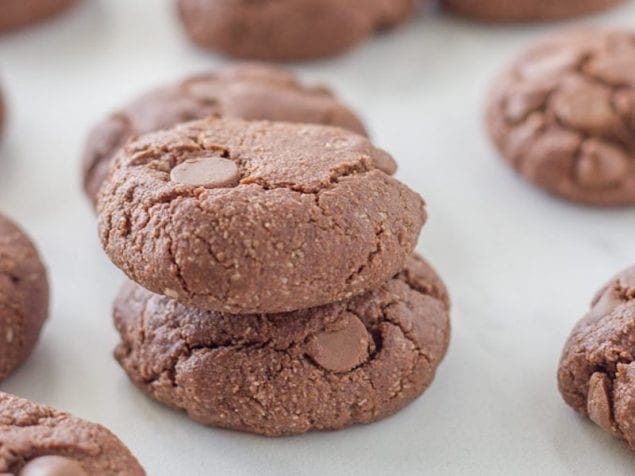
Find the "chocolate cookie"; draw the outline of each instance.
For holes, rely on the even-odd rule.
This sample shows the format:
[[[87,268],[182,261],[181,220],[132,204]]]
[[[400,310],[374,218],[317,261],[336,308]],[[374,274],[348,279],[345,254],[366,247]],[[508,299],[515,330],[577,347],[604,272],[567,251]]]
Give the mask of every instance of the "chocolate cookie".
[[[588,14],[614,6],[624,2],[624,0],[442,0],[442,4],[448,9],[462,15],[480,20],[494,22],[534,22],[558,20]]]
[[[421,394],[430,384],[447,348],[450,333],[447,292],[435,272],[420,258],[411,258],[403,271],[379,288],[346,301],[287,314],[265,315],[230,315],[188,308],[166,297],[153,294],[131,282],[125,285],[115,303],[114,319],[122,340],[114,354],[134,383],[160,402],[185,410],[191,418],[204,424],[274,436],[317,430],[337,429],[359,423],[369,423],[393,414]]]
[[[135,458],[117,437],[100,425],[83,420],[67,413],[14,396],[0,392],[0,472],[23,476],[59,475],[70,476],[143,476],[145,472]]]
[[[0,8],[1,9],[0,20],[0,33],[28,26],[58,14],[75,4],[77,0],[2,0]]]
[[[49,292],[46,271],[32,242],[14,223],[0,214],[0,381],[4,380],[11,372],[28,358],[38,339],[41,328],[47,316]]]
[[[328,56],[343,52],[378,30],[392,27],[413,15],[417,7],[417,0],[358,0],[352,1],[330,0],[262,0],[257,2],[226,0],[178,0],[180,16],[187,32],[193,41],[202,47],[236,57],[253,59],[289,61],[310,59]]]
[[[82,159],[84,186],[86,193],[94,204],[100,186],[107,175],[114,156],[121,146],[135,136],[174,126],[182,122],[214,116],[238,117],[248,120],[266,120],[324,124],[342,127],[361,134],[366,134],[361,121],[328,90],[320,86],[304,86],[288,71],[275,67],[256,64],[243,64],[224,68],[217,71],[191,77],[177,84],[152,91],[144,95],[98,124],[90,133]]]
[[[605,286],[595,297],[590,312],[575,327],[565,346],[558,374],[560,390],[566,402],[582,415],[587,416],[602,428],[617,437],[626,440],[630,447],[635,451],[635,266],[621,273]]]
[[[422,198],[384,171],[394,171],[394,162],[388,154],[372,146],[365,137],[341,129],[324,126],[217,118],[183,124],[173,129],[147,135],[130,144],[119,154],[114,167],[99,196],[99,229],[102,245],[112,261],[132,279],[152,291],[194,307],[231,313],[282,312],[307,308],[339,300],[380,285],[401,269],[413,250],[426,215]]]
[[[545,190],[573,201],[601,206],[635,205],[635,33],[623,31],[583,30],[558,35],[541,42],[519,58],[495,83],[488,107],[488,126],[492,138],[506,160],[527,179]]]

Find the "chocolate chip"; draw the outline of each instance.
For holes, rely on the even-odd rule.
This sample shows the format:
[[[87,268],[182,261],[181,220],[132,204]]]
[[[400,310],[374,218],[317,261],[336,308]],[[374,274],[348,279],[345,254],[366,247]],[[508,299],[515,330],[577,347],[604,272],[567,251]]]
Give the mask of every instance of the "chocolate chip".
[[[203,157],[201,158],[189,159],[173,168],[170,174],[171,180],[185,185],[199,186],[207,188],[226,188],[236,186],[240,180],[240,174],[237,164],[231,160],[219,157]]]
[[[72,459],[60,456],[51,455],[39,457],[32,460],[20,471],[19,476],[88,476],[80,464],[76,461]]]
[[[617,184],[627,176],[629,168],[629,160],[625,153],[615,146],[604,143],[598,140],[588,140],[583,145],[582,150],[582,154],[576,166],[576,178],[581,185],[593,188],[599,188],[613,186]]]
[[[589,388],[587,400],[587,409],[590,419],[604,430],[609,432],[613,431],[612,413],[609,395],[609,387],[610,383],[608,378],[605,373],[597,372],[591,375],[589,383]]]
[[[341,328],[332,332],[323,332],[312,337],[308,342],[307,354],[319,365],[327,370],[335,372],[345,372],[357,367],[368,358],[370,338],[365,326],[357,317],[351,314],[346,314],[341,324]]]

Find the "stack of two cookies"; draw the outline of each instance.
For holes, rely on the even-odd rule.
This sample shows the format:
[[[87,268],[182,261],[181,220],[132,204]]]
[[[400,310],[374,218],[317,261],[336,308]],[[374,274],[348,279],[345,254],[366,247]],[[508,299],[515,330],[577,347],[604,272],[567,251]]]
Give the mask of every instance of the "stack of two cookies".
[[[125,285],[115,303],[114,319],[122,340],[115,355],[130,377],[143,390],[163,403],[185,410],[196,422],[268,435],[294,434],[314,429],[337,429],[356,423],[366,423],[390,415],[418,396],[430,383],[447,347],[449,334],[448,301],[445,288],[432,269],[413,253],[426,214],[421,197],[391,176],[395,168],[393,159],[357,134],[329,126],[211,118],[142,136],[121,149],[100,193],[98,203],[100,239],[107,254],[134,282]]]

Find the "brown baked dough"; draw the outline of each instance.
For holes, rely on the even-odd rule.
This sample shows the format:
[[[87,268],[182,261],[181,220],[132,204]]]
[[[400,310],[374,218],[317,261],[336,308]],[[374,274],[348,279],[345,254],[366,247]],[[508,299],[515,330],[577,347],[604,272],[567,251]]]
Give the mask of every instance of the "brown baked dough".
[[[432,268],[418,257],[412,257],[403,271],[377,289],[343,302],[287,314],[267,315],[228,315],[185,307],[168,298],[154,294],[131,282],[124,286],[115,304],[114,320],[122,340],[116,351],[116,357],[134,383],[158,401],[187,411],[191,418],[204,424],[274,436],[340,428],[359,423],[369,423],[391,415],[420,395],[430,384],[447,349],[450,331],[447,294],[444,286]]]
[[[265,120],[322,124],[337,126],[365,135],[364,126],[356,115],[323,86],[308,86],[301,83],[292,73],[281,68],[262,64],[246,63],[224,67],[216,71],[190,77],[176,84],[160,88],[143,95],[95,126],[89,135],[83,154],[82,169],[84,190],[94,205],[100,187],[107,175],[115,155],[122,146],[136,136],[171,127],[183,122],[214,116],[236,117],[248,120]]]
[[[559,20],[585,15],[609,8],[624,2],[624,0],[442,0],[443,6],[456,13],[479,20],[494,22],[537,22]]]
[[[419,3],[415,0],[262,0],[254,2],[246,0],[178,0],[178,10],[186,31],[194,43],[202,47],[234,57],[274,61],[305,60],[334,55],[345,51],[369,36],[375,31],[393,27],[413,15]]]
[[[565,346],[559,368],[558,377],[560,390],[566,402],[578,412],[592,420],[606,431],[624,440],[635,450],[635,266],[626,270],[611,280],[595,297],[590,312],[575,327]]]
[[[488,107],[488,125],[491,136],[504,158],[529,181],[552,193],[573,201],[598,206],[635,205],[635,33],[615,30],[576,30],[547,38],[531,48],[509,67],[494,84]]]
[[[83,470],[90,476],[144,476],[145,472],[135,458],[119,439],[103,426],[80,419],[67,413],[8,394],[0,392],[0,472],[7,472],[17,475],[29,462],[44,456],[62,456],[80,464]]]
[[[2,0],[0,3],[0,33],[14,30],[26,27],[59,14],[66,10],[75,4],[78,0]]]
[[[48,313],[49,291],[46,271],[33,244],[26,234],[7,218],[0,214],[0,381],[4,380],[7,376],[28,358],[37,342],[40,332]]]
[[[104,249],[114,263],[133,280],[153,292],[163,294],[189,306],[232,313],[285,312],[330,303],[379,286],[401,269],[414,249],[426,215],[422,198],[383,170],[395,170],[391,156],[372,146],[366,138],[342,129],[324,126],[229,119],[212,119],[184,124],[168,130],[144,136],[121,151],[99,197],[99,232]]]

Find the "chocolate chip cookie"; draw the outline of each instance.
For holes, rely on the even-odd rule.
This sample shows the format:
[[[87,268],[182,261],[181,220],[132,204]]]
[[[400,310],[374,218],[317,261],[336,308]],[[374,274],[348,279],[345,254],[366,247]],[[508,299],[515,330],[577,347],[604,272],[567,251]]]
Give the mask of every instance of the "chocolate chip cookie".
[[[107,175],[114,156],[121,146],[135,136],[174,126],[182,122],[214,116],[238,117],[248,120],[266,120],[324,124],[342,127],[365,135],[365,130],[360,120],[327,89],[321,86],[307,86],[300,83],[294,75],[284,69],[258,64],[239,64],[208,73],[191,77],[171,86],[160,88],[142,96],[98,124],[90,134],[84,151],[82,163],[85,192],[94,204],[99,187]]]
[[[239,58],[280,61],[302,60],[328,56],[340,53],[350,48],[378,30],[389,28],[401,23],[414,14],[418,4],[417,0],[358,0],[352,1],[330,0],[262,0],[257,2],[226,0],[178,0],[178,7],[181,19],[190,38],[201,47]]]
[[[46,271],[32,242],[13,222],[0,214],[0,381],[4,380],[10,373],[26,360],[37,342],[42,326],[47,316],[49,292]]]
[[[575,327],[565,346],[560,364],[558,375],[560,390],[566,402],[578,412],[588,417],[606,431],[624,440],[635,450],[635,266],[621,273],[608,283],[595,297],[590,312]]]
[[[28,26],[63,12],[77,2],[76,0],[2,0],[0,8],[0,33]]]
[[[580,30],[557,35],[539,43],[524,54],[496,81],[489,101],[487,122],[491,136],[505,159],[528,180],[547,191],[573,201],[598,206],[635,205],[635,32],[607,30]]]
[[[116,357],[134,383],[158,401],[186,411],[192,419],[204,424],[274,436],[301,433],[311,430],[337,429],[359,423],[369,423],[393,414],[422,393],[430,384],[447,348],[450,330],[448,297],[444,285],[426,262],[413,256],[401,272],[377,289],[345,301],[287,314],[263,315],[229,315],[186,307],[169,298],[151,293],[131,282],[124,286],[115,304],[114,319],[122,340],[115,351]]]
[[[420,196],[385,172],[394,170],[394,162],[388,154],[372,146],[366,138],[340,128],[314,125],[214,118],[186,123],[166,131],[146,135],[126,146],[118,156],[111,174],[100,191],[98,206],[100,239],[107,254],[130,278],[151,291],[168,296],[185,305],[230,313],[273,313],[308,308],[336,301],[378,286],[398,272],[413,251],[426,216],[424,203]]]
[[[623,3],[625,0],[442,0],[442,4],[448,9],[462,15],[481,20],[495,22],[530,22],[549,21],[569,18],[592,13]]]
[[[131,453],[116,436],[100,425],[83,420],[64,412],[11,395],[0,392],[0,472],[23,476],[59,475],[72,476],[143,476],[145,472]]]

